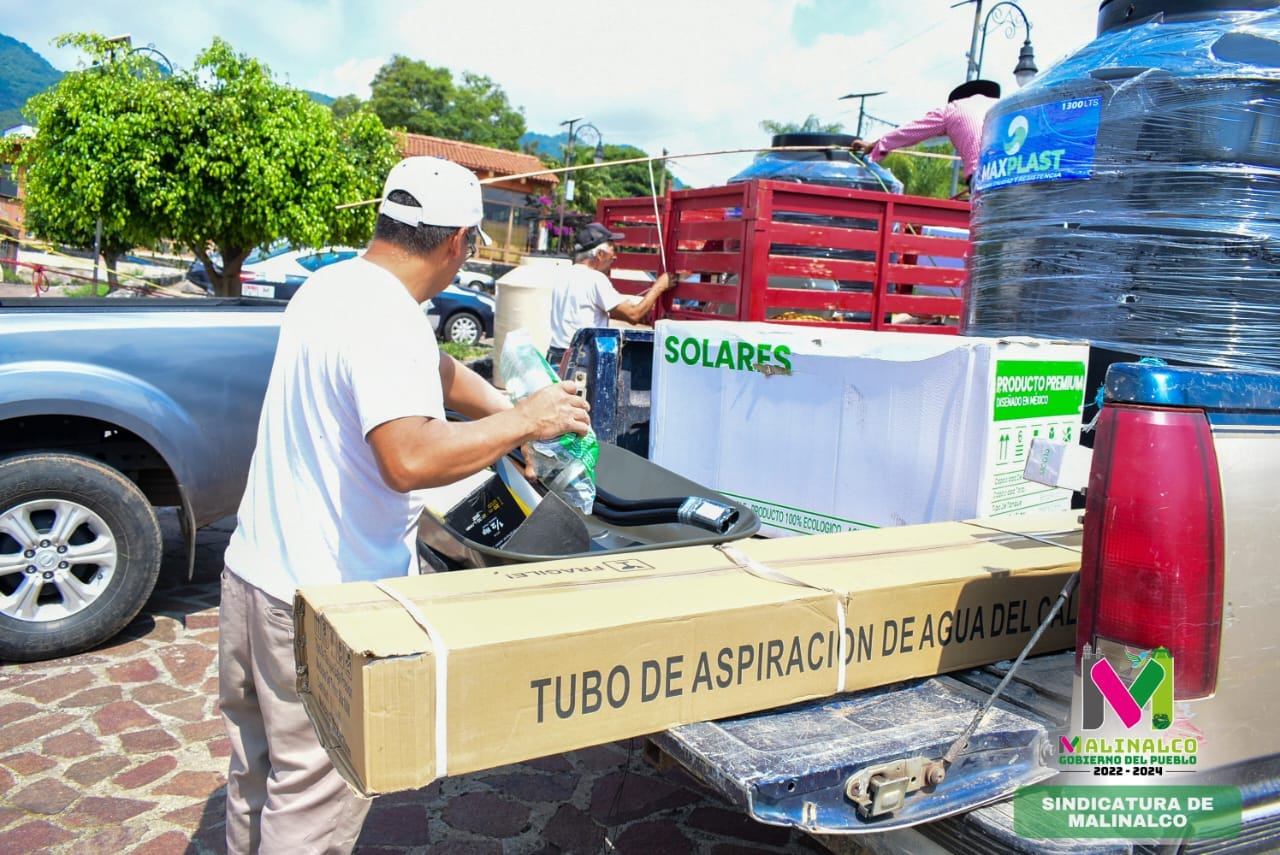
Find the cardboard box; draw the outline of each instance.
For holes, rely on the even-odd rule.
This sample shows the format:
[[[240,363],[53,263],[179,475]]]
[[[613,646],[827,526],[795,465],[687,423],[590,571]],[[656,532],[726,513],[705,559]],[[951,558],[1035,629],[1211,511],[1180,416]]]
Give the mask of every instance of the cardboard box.
[[[300,590],[294,604],[300,691],[321,739],[351,784],[368,795],[420,787],[434,780],[680,726],[1010,658],[1018,653],[1078,565],[1079,528],[1073,514],[1038,516],[1035,528],[1062,546],[972,523],[950,523],[784,540],[754,539],[725,544],[561,560]],[[1071,603],[1041,640],[1040,653],[1073,646],[1075,611]]]
[[[819,533],[1070,508],[1071,491],[1025,481],[1023,472],[1032,439],[1039,435],[1078,444],[1088,352],[1086,344],[833,329],[733,322],[663,320],[656,324],[650,458],[660,465],[749,505],[762,520],[761,534],[775,536]]]

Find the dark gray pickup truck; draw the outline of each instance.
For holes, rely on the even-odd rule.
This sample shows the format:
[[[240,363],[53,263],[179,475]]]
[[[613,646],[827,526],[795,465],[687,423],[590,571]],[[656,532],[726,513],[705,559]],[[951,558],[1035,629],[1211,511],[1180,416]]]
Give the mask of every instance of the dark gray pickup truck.
[[[143,608],[158,577],[162,549],[155,508],[176,506],[192,560],[196,529],[236,512],[242,491],[285,304],[247,299],[0,299],[0,661],[30,661],[72,654],[108,640]]]

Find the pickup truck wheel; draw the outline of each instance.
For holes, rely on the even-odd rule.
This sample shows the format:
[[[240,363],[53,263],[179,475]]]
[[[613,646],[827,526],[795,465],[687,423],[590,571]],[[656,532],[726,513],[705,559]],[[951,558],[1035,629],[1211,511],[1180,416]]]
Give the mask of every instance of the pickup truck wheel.
[[[157,580],[163,540],[154,511],[138,487],[111,467],[89,458],[65,453],[36,453],[0,460],[0,661],[34,661],[77,653],[110,639],[134,618],[146,602]]]
[[[482,335],[483,329],[479,318],[468,312],[458,312],[451,316],[446,323],[444,329],[444,339],[449,342],[460,345],[474,345],[478,343]]]

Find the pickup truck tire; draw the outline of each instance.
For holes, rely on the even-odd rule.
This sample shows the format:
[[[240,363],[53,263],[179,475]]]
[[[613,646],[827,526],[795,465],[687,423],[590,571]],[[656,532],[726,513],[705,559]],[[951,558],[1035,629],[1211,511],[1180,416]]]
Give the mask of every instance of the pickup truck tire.
[[[450,316],[443,326],[443,337],[445,341],[459,345],[474,345],[479,342],[483,334],[483,325],[479,317],[469,312],[461,311]]]
[[[157,580],[162,552],[162,538],[154,510],[138,487],[114,469],[90,458],[66,453],[29,453],[0,461],[0,661],[25,662],[75,654],[106,641],[123,629],[145,605]]]

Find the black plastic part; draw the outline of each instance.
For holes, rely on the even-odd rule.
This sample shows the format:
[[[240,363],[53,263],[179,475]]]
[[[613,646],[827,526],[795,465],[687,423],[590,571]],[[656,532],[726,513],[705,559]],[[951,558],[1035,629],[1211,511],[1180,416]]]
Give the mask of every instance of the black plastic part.
[[[824,133],[786,133],[773,136],[772,141],[772,147],[809,146],[834,146],[848,148],[857,140],[856,136],[844,134]]]
[[[590,526],[616,536],[620,545],[603,548],[594,542],[586,549],[556,557],[605,557],[614,552],[635,552],[679,546],[711,545],[748,537],[758,532],[760,521],[750,508],[615,445],[601,444],[596,470],[598,489],[622,502],[650,502],[662,497],[703,497],[735,513],[726,516],[727,525],[713,527],[680,519],[678,513],[665,512],[663,520],[656,522],[629,519],[623,524],[613,524],[598,512],[584,518],[576,511],[571,512]],[[511,547],[517,542],[514,534],[500,545],[493,545],[468,537],[447,521],[431,513],[424,513],[419,526],[419,551],[437,570],[441,565],[454,569],[497,566],[544,560],[549,556]]]
[[[654,334],[653,330],[609,328],[582,328],[576,332],[569,348],[562,379],[573,379],[580,372],[586,379],[585,397],[591,409],[592,427],[600,443],[616,445],[643,457],[648,457],[650,440],[649,423],[652,383],[652,361]]]
[[[1221,12],[1264,10],[1280,5],[1280,0],[1104,0],[1100,5],[1097,26],[1098,35],[1114,30],[1140,23],[1160,14],[1164,15],[1165,20],[1176,20],[1180,18],[1200,17]]]

